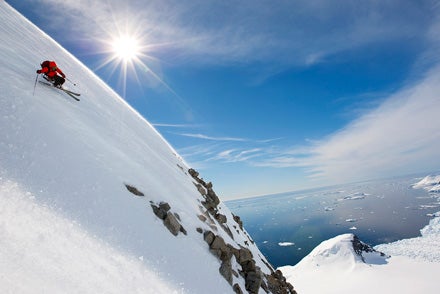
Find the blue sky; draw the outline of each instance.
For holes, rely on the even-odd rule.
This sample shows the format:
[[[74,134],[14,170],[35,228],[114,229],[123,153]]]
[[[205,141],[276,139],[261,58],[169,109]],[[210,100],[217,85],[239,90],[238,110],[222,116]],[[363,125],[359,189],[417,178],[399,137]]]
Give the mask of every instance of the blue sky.
[[[157,128],[186,161],[200,172],[205,179],[213,181],[215,190],[225,200],[413,173],[439,170],[440,116],[440,68],[438,51],[440,42],[440,4],[436,1],[370,1],[280,0],[276,1],[152,0],[104,1],[94,0],[8,0],[7,2],[47,33],[94,71]],[[130,35],[138,40],[142,53],[124,75],[124,66],[112,59],[111,41],[119,35]]]

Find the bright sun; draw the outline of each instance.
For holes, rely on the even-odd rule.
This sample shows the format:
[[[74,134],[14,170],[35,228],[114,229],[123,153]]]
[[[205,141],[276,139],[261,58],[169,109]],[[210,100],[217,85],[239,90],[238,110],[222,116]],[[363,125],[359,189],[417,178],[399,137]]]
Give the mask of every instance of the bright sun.
[[[112,48],[114,53],[116,57],[126,62],[132,61],[132,60],[137,58],[141,52],[140,45],[139,47],[139,43],[135,38],[128,36],[123,36],[116,39],[114,40],[112,44]]]

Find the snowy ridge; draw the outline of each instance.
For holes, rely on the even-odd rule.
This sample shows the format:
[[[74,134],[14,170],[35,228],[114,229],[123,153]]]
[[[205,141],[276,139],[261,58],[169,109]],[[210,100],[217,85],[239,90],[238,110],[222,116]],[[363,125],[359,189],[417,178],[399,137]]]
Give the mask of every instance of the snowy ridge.
[[[386,256],[370,248],[367,250],[357,245],[364,245],[367,249],[367,245],[359,241],[359,239],[353,234],[343,234],[328,240],[324,241],[319,245],[308,255],[297,264],[298,267],[332,267],[344,271],[351,271],[359,264],[367,263],[368,264],[382,264],[386,263]]]
[[[287,286],[279,274],[274,272],[239,221],[220,200],[211,206],[207,198],[213,198],[212,184],[207,188],[208,195],[199,187],[195,178],[188,173],[189,168],[183,160],[153,127],[103,82],[64,49],[2,1],[0,5],[0,74],[14,83],[1,82],[0,88],[0,293],[207,293],[214,289],[218,293],[275,293],[278,288]],[[55,60],[64,73],[78,85],[76,90],[82,94],[80,103],[60,91],[38,85],[33,89],[38,65],[45,59]],[[224,247],[217,247],[221,240]]]
[[[424,189],[429,192],[435,193],[440,192],[440,175],[433,175],[435,176],[429,175],[431,176],[427,176],[415,184],[414,183],[413,188],[418,189]]]

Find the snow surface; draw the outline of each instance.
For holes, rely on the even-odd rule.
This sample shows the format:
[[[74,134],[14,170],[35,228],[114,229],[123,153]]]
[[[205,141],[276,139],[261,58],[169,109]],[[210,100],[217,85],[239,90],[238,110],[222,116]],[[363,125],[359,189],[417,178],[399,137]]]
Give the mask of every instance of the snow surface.
[[[402,240],[388,244],[377,245],[374,249],[385,253],[387,258],[374,253],[364,254],[364,261],[355,253],[351,242],[353,238],[353,234],[344,234],[323,242],[295,266],[287,266],[279,268],[299,293],[355,293],[359,294],[384,293],[439,293],[440,287],[435,277],[440,271],[440,217],[437,217],[430,221],[428,225],[422,229],[420,237]],[[427,177],[413,186],[415,188],[421,188],[432,187],[433,183],[437,182],[438,176],[433,177]],[[438,212],[435,216],[440,216]]]
[[[80,62],[5,3],[0,1],[0,72],[2,79],[0,86],[0,293],[233,293],[231,286],[219,274],[220,262],[211,253],[196,228],[211,229],[211,225],[199,220],[201,196],[186,171],[188,166],[153,127]],[[439,221],[435,218],[422,232],[421,237],[379,246],[377,248],[393,256],[387,259],[375,254],[364,256],[365,264],[350,246],[351,233],[324,242],[294,267],[283,267],[282,270],[299,293],[439,293],[439,288],[434,275],[440,272],[439,253],[435,245],[439,243]],[[37,85],[34,93],[35,70],[43,59],[55,59],[67,75],[79,85],[73,89],[82,93],[81,102],[76,102],[62,92]],[[179,216],[188,235],[173,236],[152,212],[150,201],[156,203],[166,201]],[[230,244],[245,246],[248,237],[233,230],[234,240],[219,228],[218,233]],[[230,211],[221,203],[218,207],[227,218],[227,224],[231,229],[234,225]],[[144,193],[144,197],[135,196],[127,191],[125,184],[133,185]],[[250,248],[254,256],[263,256],[258,249],[250,243]],[[269,268],[257,258],[257,264],[266,274]],[[244,290],[244,281],[234,277],[234,281]]]
[[[419,189],[417,188],[422,188],[428,191],[429,192],[435,193],[440,192],[440,175],[433,175],[435,176],[429,175],[431,176],[427,176],[415,184],[414,183],[413,188]]]
[[[195,187],[192,177],[186,173],[188,166],[154,128],[103,82],[65,50],[2,0],[0,6],[0,117],[0,293],[207,293],[215,289],[215,293],[232,293],[232,287],[219,274],[220,261],[209,252],[208,246],[196,228],[210,230],[218,224],[215,220],[210,224],[197,218],[203,212],[200,203],[204,199]],[[66,75],[78,85],[65,84],[83,95],[79,103],[60,91],[37,84],[34,93],[35,71],[44,59],[55,60]],[[150,202],[156,203],[169,202],[172,212],[178,214],[188,235],[173,236],[153,213]],[[263,255],[254,244],[246,245],[248,237],[234,229],[233,215],[221,202],[218,209],[227,217],[227,225],[232,231],[234,240],[220,228],[217,232],[229,244],[248,247],[255,257]],[[140,198],[127,191],[125,184],[133,185],[146,195]],[[257,265],[268,274],[270,269],[257,257]],[[234,278],[234,283],[245,289],[243,278]]]

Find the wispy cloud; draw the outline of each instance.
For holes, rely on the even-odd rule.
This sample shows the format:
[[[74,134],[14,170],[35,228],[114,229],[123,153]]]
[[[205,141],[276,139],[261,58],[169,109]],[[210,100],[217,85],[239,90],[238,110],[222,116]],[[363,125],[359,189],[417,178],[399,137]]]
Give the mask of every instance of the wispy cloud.
[[[191,160],[207,165],[213,161],[229,163],[240,163],[255,167],[278,168],[300,168],[308,173],[311,180],[317,180],[321,183],[337,183],[383,177],[425,171],[436,170],[440,168],[440,153],[438,148],[440,141],[440,65],[427,72],[424,77],[399,91],[384,98],[380,104],[355,118],[343,128],[319,140],[311,141],[301,146],[289,147],[283,140],[252,140],[226,137],[217,138],[199,134],[185,134],[193,137],[211,141],[211,144],[203,144],[192,146],[193,150],[204,150],[200,152],[189,154]]]
[[[247,141],[249,140],[244,138],[230,137],[215,137],[209,136],[202,134],[184,133],[178,135],[195,138],[207,140],[218,141],[233,141],[242,142]]]
[[[358,180],[421,171],[437,170],[440,166],[438,147],[440,143],[440,67],[435,67],[418,83],[408,87],[392,95],[378,107],[363,115],[342,129],[331,135],[300,150],[287,150],[256,164],[264,166],[283,167],[300,167],[307,168],[312,176],[334,182],[352,180]]]
[[[246,162],[252,159],[253,158],[261,156],[262,152],[262,149],[258,148],[254,148],[254,149],[245,150],[241,150],[233,149],[223,151],[219,153],[215,156],[214,157],[207,159],[210,160],[220,160],[226,162]]]

